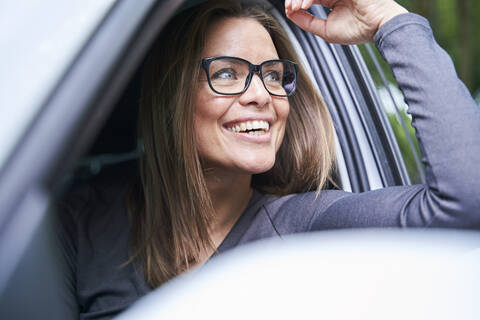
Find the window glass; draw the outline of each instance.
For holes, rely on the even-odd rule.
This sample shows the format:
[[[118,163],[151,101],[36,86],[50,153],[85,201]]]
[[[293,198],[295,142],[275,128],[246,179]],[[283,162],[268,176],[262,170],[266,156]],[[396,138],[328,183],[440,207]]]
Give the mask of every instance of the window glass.
[[[360,50],[374,82],[383,107],[388,118],[395,136],[412,184],[424,182],[424,169],[420,160],[421,158],[415,131],[411,124],[411,117],[407,112],[407,105],[389,66],[381,56],[376,48],[372,44],[358,45]]]
[[[0,1],[0,71],[0,169],[14,146],[67,68],[111,6],[115,0],[33,0],[31,1]]]

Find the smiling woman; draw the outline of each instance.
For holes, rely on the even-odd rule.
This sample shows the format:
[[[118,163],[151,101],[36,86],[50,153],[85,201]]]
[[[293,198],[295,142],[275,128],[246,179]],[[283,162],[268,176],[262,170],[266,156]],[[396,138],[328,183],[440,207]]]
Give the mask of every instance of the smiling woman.
[[[479,228],[480,145],[477,140],[480,114],[468,92],[458,79],[450,59],[436,43],[427,20],[406,11],[391,0],[339,1],[310,1],[286,1],[286,15],[299,26],[328,39],[345,43],[373,41],[392,67],[400,87],[404,91],[419,139],[426,168],[427,184],[392,187],[356,194],[338,190],[326,190],[334,161],[334,130],[328,111],[302,66],[285,32],[276,20],[259,8],[234,1],[209,1],[182,11],[169,22],[152,47],[144,63],[138,123],[138,136],[143,142],[144,150],[133,178],[125,174],[121,183],[111,183],[80,191],[62,217],[65,222],[65,253],[71,267],[70,279],[83,318],[100,318],[114,315],[154,288],[192,267],[201,265],[217,254],[254,240],[296,233],[339,228],[378,227],[426,227]],[[328,23],[299,8],[308,9],[313,2],[331,7]],[[464,157],[464,165],[458,166],[458,153]]]
[[[221,176],[223,171],[230,176],[229,172],[235,171],[250,174],[262,173],[270,169],[275,162],[275,155],[280,145],[284,135],[286,121],[289,111],[289,101],[285,98],[271,96],[265,89],[262,79],[254,74],[245,92],[241,92],[245,87],[247,76],[235,75],[243,85],[240,91],[236,96],[225,96],[211,91],[205,81],[201,82],[195,96],[195,114],[194,118],[197,149],[205,168],[211,169],[217,179]],[[221,19],[210,27],[207,33],[207,42],[201,56],[207,57],[228,55],[238,57],[259,64],[267,60],[278,59],[278,55],[272,40],[267,31],[262,25],[254,20],[243,18]],[[259,121],[268,124],[268,131],[253,131],[253,124],[259,129]],[[263,43],[262,47],[250,47],[249,43]],[[215,83],[219,82],[218,78],[213,77]],[[249,132],[260,132],[259,136]],[[218,71],[208,77],[211,79]],[[225,181],[232,178],[220,178]],[[237,183],[236,188],[242,188]],[[240,68],[229,68],[235,70]]]
[[[148,263],[145,267],[147,282],[156,286],[182,271],[205,261],[221,243],[247,206],[252,196],[252,188],[279,195],[321,189],[329,177],[334,157],[333,126],[325,105],[314,89],[303,69],[296,66],[297,56],[285,33],[277,21],[257,7],[242,7],[239,3],[214,1],[185,11],[172,20],[156,43],[145,65],[139,121],[140,136],[145,146],[145,155],[141,162],[141,186],[131,193],[130,204],[134,233],[132,238],[139,257]],[[282,91],[273,95],[272,70],[276,70]],[[226,89],[226,81],[240,83],[239,89]],[[155,252],[156,259],[149,259],[151,252]],[[159,239],[159,243],[150,241],[153,237]],[[172,150],[166,157],[165,150]],[[165,48],[165,43],[173,44]]]

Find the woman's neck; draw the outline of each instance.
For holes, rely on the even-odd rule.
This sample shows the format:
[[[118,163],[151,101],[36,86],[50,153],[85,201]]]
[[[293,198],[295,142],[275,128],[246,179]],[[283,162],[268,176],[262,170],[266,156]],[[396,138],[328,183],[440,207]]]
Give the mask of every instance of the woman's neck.
[[[227,172],[221,172],[221,170],[208,170],[205,174],[207,185],[209,190],[215,212],[215,217],[211,229],[211,237],[217,247],[223,240],[246,208],[249,201],[252,195],[253,191],[251,187],[251,180],[252,176],[249,174],[242,174]]]

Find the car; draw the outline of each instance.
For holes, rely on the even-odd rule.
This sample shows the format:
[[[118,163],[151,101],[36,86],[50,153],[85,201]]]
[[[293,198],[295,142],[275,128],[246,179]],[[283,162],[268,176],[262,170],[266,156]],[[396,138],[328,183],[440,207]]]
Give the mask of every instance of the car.
[[[7,21],[13,27],[0,33],[0,41],[8,44],[8,49],[0,54],[0,86],[2,101],[0,166],[0,314],[2,319],[24,319],[33,318],[64,319],[69,301],[63,300],[61,270],[55,244],[54,204],[76,184],[132,165],[142,149],[135,139],[135,107],[138,101],[140,68],[149,48],[166,23],[177,11],[202,1],[160,0],[129,1],[125,0],[86,1],[81,4],[67,4],[58,0],[36,4],[6,3],[0,11],[0,21]],[[383,105],[394,105],[405,132],[407,149],[415,156],[414,142],[407,128],[408,120],[401,116],[401,105],[381,67],[373,69],[377,74],[373,79],[367,64],[378,66],[372,46],[345,46],[327,43],[318,37],[301,30],[286,19],[283,13],[283,1],[275,0],[267,1],[255,0],[270,11],[286,29],[301,58],[301,62],[323,96],[335,123],[337,150],[336,183],[346,191],[359,192],[390,186],[410,184],[414,180],[422,181],[423,171],[418,157],[413,156],[413,166],[404,160],[397,137]],[[325,17],[329,10],[315,5],[311,10],[317,15]],[[383,79],[381,86],[373,81]]]
[[[477,270],[480,265],[479,238],[477,232],[465,232],[437,230],[426,233],[422,230],[344,230],[292,235],[281,240],[275,239],[264,240],[239,247],[216,258],[200,269],[181,275],[145,296],[115,319],[121,320],[186,319],[190,318],[216,320],[227,319],[342,319],[380,320],[385,318],[398,319],[477,319],[480,314],[477,298],[480,293],[480,278]]]

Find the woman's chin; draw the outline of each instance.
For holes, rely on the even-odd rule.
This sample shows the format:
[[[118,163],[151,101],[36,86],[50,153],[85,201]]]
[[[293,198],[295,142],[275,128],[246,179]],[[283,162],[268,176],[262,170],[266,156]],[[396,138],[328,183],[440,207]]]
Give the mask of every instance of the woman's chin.
[[[269,170],[273,167],[275,162],[275,158],[271,158],[262,158],[250,159],[246,161],[237,162],[235,166],[243,172],[251,174],[258,174],[263,173]]]

